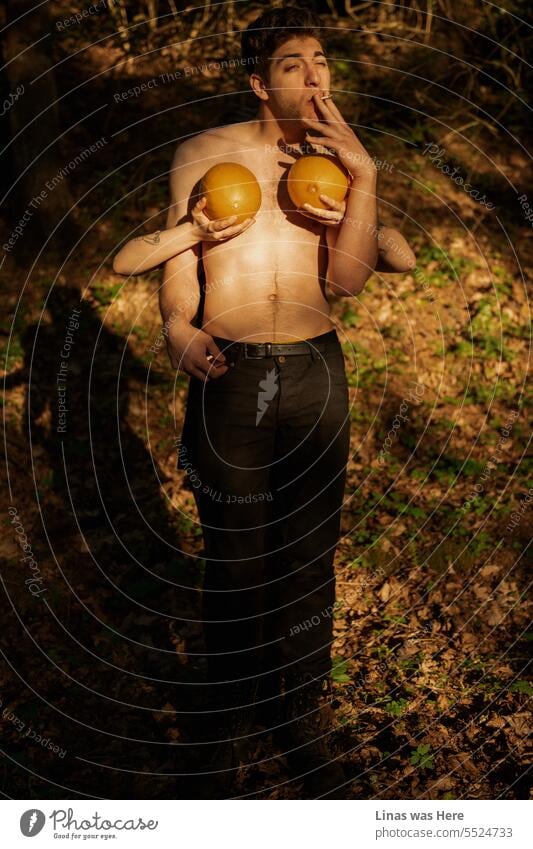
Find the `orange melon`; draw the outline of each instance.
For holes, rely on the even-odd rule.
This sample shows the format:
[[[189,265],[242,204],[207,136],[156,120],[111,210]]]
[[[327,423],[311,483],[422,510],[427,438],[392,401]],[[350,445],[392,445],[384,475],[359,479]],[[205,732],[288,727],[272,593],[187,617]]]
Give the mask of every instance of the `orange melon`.
[[[346,197],[350,183],[348,173],[344,167],[336,157],[324,154],[311,154],[302,156],[292,165],[287,176],[287,187],[290,198],[296,207],[301,207],[306,203],[321,209],[329,209],[320,199],[318,195],[325,194],[340,202]]]
[[[211,167],[202,178],[201,185],[201,193],[206,196],[206,205],[204,210],[209,219],[222,219],[236,214],[238,220],[234,223],[240,223],[247,218],[252,217],[257,213],[261,205],[261,190],[255,175],[246,167],[236,163],[221,163]]]

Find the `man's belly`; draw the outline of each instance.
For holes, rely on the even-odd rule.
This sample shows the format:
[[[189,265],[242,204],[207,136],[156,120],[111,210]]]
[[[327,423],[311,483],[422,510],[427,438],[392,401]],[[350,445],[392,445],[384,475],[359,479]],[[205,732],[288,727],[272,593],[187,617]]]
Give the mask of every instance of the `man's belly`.
[[[330,307],[325,294],[325,277],[327,256],[316,235],[300,228],[297,233],[286,232],[295,229],[285,224],[285,238],[270,229],[267,239],[256,224],[233,240],[213,246],[204,244],[203,261],[206,275],[205,298],[202,328],[211,335],[235,340],[286,342],[313,337],[329,331],[334,326],[329,317]]]

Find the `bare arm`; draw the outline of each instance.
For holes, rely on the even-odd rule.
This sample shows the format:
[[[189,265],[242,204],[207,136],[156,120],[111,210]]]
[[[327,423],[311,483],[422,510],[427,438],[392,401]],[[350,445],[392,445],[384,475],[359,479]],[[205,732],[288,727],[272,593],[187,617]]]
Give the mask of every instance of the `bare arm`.
[[[416,265],[416,257],[405,239],[398,230],[387,227],[378,221],[378,231],[377,235],[378,247],[378,260],[374,270],[379,272],[390,273],[404,273],[413,269]]]
[[[368,270],[368,278],[375,271],[383,273],[404,273],[416,267],[416,257],[403,236],[397,230],[380,225],[379,228],[370,227],[369,232],[373,240],[377,238],[378,250],[378,258],[373,269]],[[331,226],[326,226],[326,240],[328,247],[328,265],[327,280],[332,292],[337,295],[350,297],[359,293],[364,288],[364,284],[354,290],[350,286],[348,290],[338,291],[330,282],[330,268],[331,258],[338,250],[337,233],[339,227]]]
[[[308,118],[301,119],[308,128],[307,139],[313,144],[323,146],[333,151],[352,178],[346,199],[346,214],[335,235],[328,238],[328,258],[327,281],[333,294],[349,296],[358,294],[375,268],[378,258],[377,229],[377,203],[376,199],[377,173],[376,167],[360,141],[343,117],[329,93],[323,100],[317,91],[314,96],[315,108],[321,117],[319,121]],[[336,242],[330,249],[330,238]]]
[[[200,241],[201,235],[193,222],[188,221],[163,231],[158,230],[152,233],[136,237],[128,241],[113,258],[113,271],[118,274],[125,275],[137,275],[156,267],[182,252],[194,246]]]
[[[416,267],[416,257],[405,239],[398,230],[389,227],[378,221],[377,228],[367,224],[367,232],[377,237],[378,256],[374,271],[389,273],[404,273]],[[332,198],[322,194],[319,199],[328,206],[326,210],[306,204],[298,210],[303,214],[326,224],[326,238],[328,249],[332,254],[336,247],[338,230],[345,216],[346,206],[345,201],[336,201]],[[357,222],[358,230],[362,230],[362,222]]]
[[[369,226],[369,231],[376,235],[378,246],[378,256],[374,271],[380,271],[390,274],[401,274],[416,267],[416,257],[399,230],[387,226],[378,221],[377,228]],[[320,200],[327,205],[327,209],[321,209],[306,202],[299,210],[302,214],[326,224],[326,239],[329,251],[334,252],[337,242],[337,231],[342,223],[346,210],[346,201],[337,201],[327,195],[320,195]],[[360,230],[363,222],[358,222],[357,226]]]
[[[345,218],[328,243],[335,242],[329,250],[327,278],[330,289],[335,295],[350,296],[360,294],[366,281],[372,274],[378,259],[376,183],[377,173],[368,175],[366,179],[357,181],[357,187],[352,183],[347,197]]]
[[[211,377],[216,377],[226,372],[228,367],[220,364],[226,361],[211,336],[190,324],[198,311],[200,300],[200,289],[198,277],[198,263],[200,256],[200,244],[196,243],[165,263],[159,298],[160,310],[166,331],[167,348],[172,366],[183,370],[204,382]],[[205,149],[200,140],[192,139],[178,147],[173,160],[170,177],[170,203],[167,218],[167,230],[187,219],[188,204],[203,174],[207,170]]]
[[[136,275],[152,269],[171,259],[178,254],[195,246],[201,241],[221,241],[232,237],[242,232],[252,224],[254,219],[247,219],[239,224],[235,224],[236,216],[211,221],[205,213],[206,199],[204,195],[195,205],[192,211],[192,221],[188,220],[164,230],[133,238],[114,256],[113,267],[114,272],[123,275]]]

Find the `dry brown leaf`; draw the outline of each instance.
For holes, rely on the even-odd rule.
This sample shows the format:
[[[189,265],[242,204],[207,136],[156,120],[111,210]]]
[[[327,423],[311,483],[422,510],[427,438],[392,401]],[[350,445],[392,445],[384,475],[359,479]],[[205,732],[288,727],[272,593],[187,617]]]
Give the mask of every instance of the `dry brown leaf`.
[[[391,592],[391,588],[389,582],[385,582],[382,586],[379,592],[379,597],[383,602],[387,602],[390,596]]]
[[[528,736],[531,732],[531,714],[525,712],[519,713],[506,717],[507,722],[519,737]]]

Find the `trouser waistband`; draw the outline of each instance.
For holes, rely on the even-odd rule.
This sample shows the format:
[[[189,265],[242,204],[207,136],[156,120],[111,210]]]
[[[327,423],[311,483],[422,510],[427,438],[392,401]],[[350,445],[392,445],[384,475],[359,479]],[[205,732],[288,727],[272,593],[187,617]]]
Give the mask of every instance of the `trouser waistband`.
[[[248,359],[252,359],[284,355],[293,355],[312,354],[316,352],[324,352],[329,348],[339,346],[339,342],[336,330],[332,330],[314,337],[292,343],[288,342],[279,343],[269,342],[243,342],[235,340],[230,340],[216,336],[212,337],[224,354],[229,350]]]

